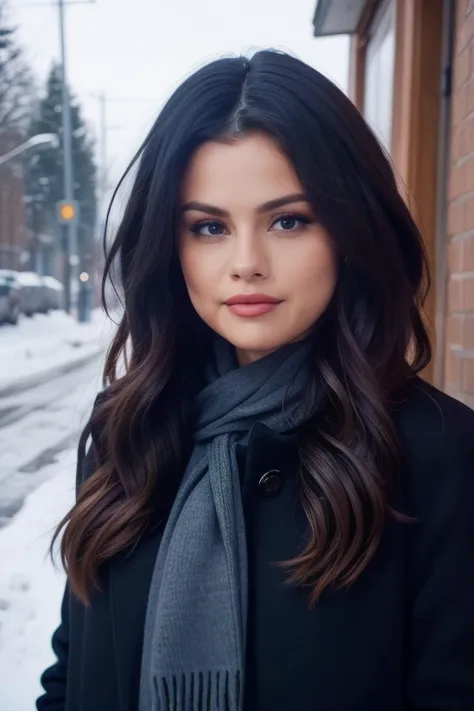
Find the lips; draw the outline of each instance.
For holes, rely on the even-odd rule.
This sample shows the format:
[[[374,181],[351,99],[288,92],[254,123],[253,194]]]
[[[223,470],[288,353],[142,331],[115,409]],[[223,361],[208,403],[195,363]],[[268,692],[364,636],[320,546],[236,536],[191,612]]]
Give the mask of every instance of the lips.
[[[232,297],[225,302],[229,306],[240,304],[272,304],[280,303],[280,300],[274,298],[264,294],[251,294],[243,295],[245,294]]]
[[[277,308],[281,301],[273,297],[263,294],[245,294],[232,297],[225,302],[230,311],[237,316],[246,317],[253,317],[262,315],[270,312]]]

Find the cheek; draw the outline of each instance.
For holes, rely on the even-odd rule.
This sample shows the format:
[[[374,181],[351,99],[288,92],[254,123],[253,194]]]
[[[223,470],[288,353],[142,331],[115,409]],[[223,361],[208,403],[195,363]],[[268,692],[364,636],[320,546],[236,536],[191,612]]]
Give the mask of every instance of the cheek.
[[[295,250],[290,260],[281,266],[291,275],[293,294],[297,301],[306,305],[308,310],[318,308],[317,306],[326,307],[334,292],[338,274],[336,253],[329,240],[318,241],[314,243],[309,242],[303,250]]]
[[[180,253],[181,268],[190,297],[194,303],[197,300],[201,301],[211,298],[216,268],[214,259],[204,250],[198,248],[194,245],[184,243],[181,248]]]

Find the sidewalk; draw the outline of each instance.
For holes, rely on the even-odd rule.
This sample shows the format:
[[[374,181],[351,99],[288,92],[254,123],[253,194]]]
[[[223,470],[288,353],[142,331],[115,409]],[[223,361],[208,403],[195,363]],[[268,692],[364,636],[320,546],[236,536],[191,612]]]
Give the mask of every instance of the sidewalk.
[[[51,648],[51,635],[59,622],[61,597],[64,589],[65,575],[58,560],[56,570],[48,557],[48,548],[54,528],[74,502],[75,452],[65,452],[56,463],[49,467],[48,480],[29,495],[22,509],[8,526],[0,530],[0,648],[0,709],[7,711],[34,711],[36,698],[41,692],[39,678],[43,670],[56,661]]]
[[[102,310],[98,309],[92,312],[91,322],[83,324],[79,323],[71,316],[63,312],[54,312],[47,316],[37,315],[30,319],[23,317],[17,326],[0,326],[0,395],[6,395],[49,377],[55,377],[56,373],[64,372],[92,359],[107,348],[115,327]]]
[[[0,402],[7,410],[11,401],[18,405],[33,400],[37,406],[45,399],[46,407],[38,407],[19,420],[0,428],[0,480],[3,472],[9,475],[1,482],[0,519],[2,507],[18,500],[20,504],[5,519],[0,536],[0,711],[32,711],[37,697],[41,692],[39,678],[43,670],[55,660],[51,645],[51,635],[59,621],[60,603],[66,577],[59,562],[55,570],[48,558],[47,553],[53,530],[74,502],[77,434],[91,409],[96,390],[100,361],[115,328],[102,311],[95,311],[89,324],[79,324],[66,314],[60,313],[21,320],[18,328],[0,327]],[[25,392],[27,382],[36,380],[44,384],[20,395],[2,399],[2,392]],[[69,368],[70,375],[61,378],[57,376]],[[89,358],[90,366],[77,367]]]

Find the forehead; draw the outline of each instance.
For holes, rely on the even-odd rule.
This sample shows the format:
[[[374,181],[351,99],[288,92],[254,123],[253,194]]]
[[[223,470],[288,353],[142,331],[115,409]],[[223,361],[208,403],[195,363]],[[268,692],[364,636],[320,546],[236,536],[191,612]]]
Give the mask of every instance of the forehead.
[[[285,195],[302,192],[302,186],[291,163],[274,142],[262,133],[228,141],[214,141],[203,144],[194,154],[183,179],[182,192],[182,202],[199,201],[230,210],[233,207],[258,205]]]

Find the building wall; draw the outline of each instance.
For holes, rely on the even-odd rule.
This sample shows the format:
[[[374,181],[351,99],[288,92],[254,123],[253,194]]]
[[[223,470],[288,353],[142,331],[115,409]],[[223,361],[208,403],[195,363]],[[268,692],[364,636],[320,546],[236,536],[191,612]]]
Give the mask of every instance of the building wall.
[[[456,22],[453,69],[452,113],[451,118],[450,174],[448,197],[448,288],[445,373],[445,390],[474,408],[474,0],[458,0]]]
[[[368,89],[366,78],[370,60],[370,43],[375,41],[377,33],[384,27],[384,17],[390,17],[390,32],[394,34],[393,51],[393,82],[391,134],[387,143],[395,168],[395,174],[400,191],[422,233],[431,267],[432,287],[425,304],[424,317],[432,339],[436,343],[433,360],[423,372],[424,378],[440,387],[444,387],[444,362],[445,286],[444,258],[446,247],[443,228],[442,260],[438,258],[439,224],[439,169],[438,164],[442,105],[441,86],[443,47],[444,0],[381,0],[367,1],[363,21],[352,39],[351,64],[349,94],[360,110],[364,112],[364,98]]]
[[[21,264],[21,257],[27,245],[24,203],[24,184],[21,166],[12,161],[0,166],[0,268],[6,268],[19,269]],[[21,141],[16,136],[3,134],[0,137],[0,155],[5,154]]]
[[[6,170],[8,167],[4,166],[3,170],[0,170],[0,267],[18,269],[21,263],[20,258],[26,247],[26,237],[25,220],[23,198],[24,194],[23,181]]]

